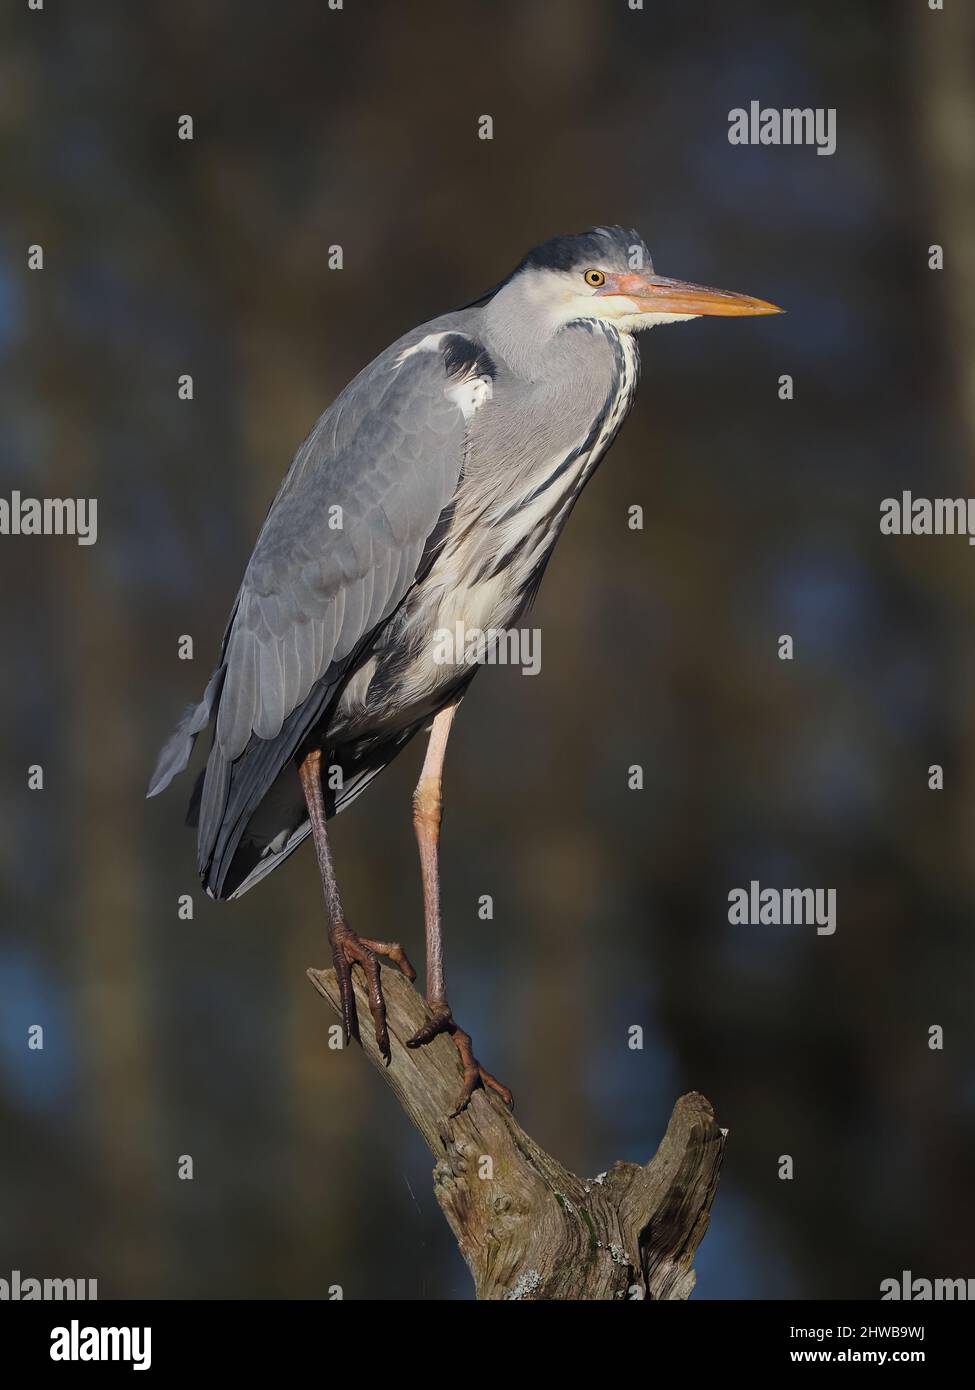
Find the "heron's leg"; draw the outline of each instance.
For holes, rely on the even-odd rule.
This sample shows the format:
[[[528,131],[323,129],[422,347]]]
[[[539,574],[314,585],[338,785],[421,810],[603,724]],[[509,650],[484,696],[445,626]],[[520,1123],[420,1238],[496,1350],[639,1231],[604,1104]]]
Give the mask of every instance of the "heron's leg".
[[[346,1043],[352,1038],[360,1040],[351,973],[352,964],[359,963],[366,975],[370,1011],[373,1019],[377,1044],[387,1064],[391,1056],[378,956],[383,955],[393,960],[408,979],[415,980],[415,971],[398,943],[378,941],[359,937],[347,924],[341,903],[326,825],[325,800],[321,777],[321,751],[313,750],[298,764],[298,772],[306,802],[316,850],[328,917],[328,934],[340,995]]]
[[[413,821],[419,851],[424,903],[426,950],[426,998],[433,1017],[406,1043],[411,1048],[422,1046],[441,1033],[448,1033],[457,1048],[464,1070],[463,1092],[454,1116],[466,1107],[474,1090],[481,1086],[494,1091],[509,1107],[513,1104],[510,1091],[479,1064],[473,1053],[471,1039],[455,1022],[446,995],[439,876],[439,842],[442,817],[442,772],[449,733],[457,707],[456,703],[439,712],[433,722],[421,775],[413,796]]]

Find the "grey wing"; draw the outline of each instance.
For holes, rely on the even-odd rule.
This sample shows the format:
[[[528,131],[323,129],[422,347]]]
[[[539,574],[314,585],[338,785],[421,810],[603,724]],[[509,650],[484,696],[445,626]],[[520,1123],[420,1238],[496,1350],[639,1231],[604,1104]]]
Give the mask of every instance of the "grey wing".
[[[225,675],[217,712],[216,739],[225,758],[232,762],[244,749],[252,732],[264,740],[276,738],[285,720],[333,664],[341,662],[398,605],[414,577],[426,540],[455,490],[463,460],[466,422],[460,409],[446,393],[450,385],[441,353],[417,351],[399,361],[379,359],[332,409],[355,416],[354,431],[346,425],[337,442],[327,415],[303,448],[264,525],[246,571],[224,652]]]
[[[464,461],[466,426],[464,402],[455,389],[475,371],[482,349],[473,339],[454,332],[403,339],[362,372],[323,416],[299,452],[269,512],[248,565],[224,641],[222,657],[201,704],[188,711],[161,753],[149,792],[154,796],[187,764],[196,734],[215,716],[215,734],[203,786],[199,817],[200,870],[209,888],[221,891],[212,871],[215,852],[223,867],[215,875],[221,879],[247,820],[339,686],[351,658],[396,609],[412,583],[427,542],[454,494]]]

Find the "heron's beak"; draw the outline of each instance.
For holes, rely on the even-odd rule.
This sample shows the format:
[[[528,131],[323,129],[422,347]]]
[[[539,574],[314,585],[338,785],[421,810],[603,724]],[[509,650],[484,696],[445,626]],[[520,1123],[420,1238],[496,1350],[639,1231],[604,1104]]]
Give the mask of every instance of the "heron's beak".
[[[733,316],[774,314],[785,312],[774,304],[752,297],[662,276],[644,276],[637,274],[607,274],[605,285],[596,292],[597,296],[619,295],[632,299],[637,305],[640,312],[688,315]]]

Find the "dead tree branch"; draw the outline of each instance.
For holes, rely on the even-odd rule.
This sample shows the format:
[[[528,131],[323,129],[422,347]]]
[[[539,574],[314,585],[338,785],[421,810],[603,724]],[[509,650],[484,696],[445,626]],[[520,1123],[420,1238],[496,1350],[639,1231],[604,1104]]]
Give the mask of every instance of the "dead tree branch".
[[[407,1050],[405,1042],[429,1016],[423,999],[396,970],[385,969],[382,975],[392,1047],[391,1066],[384,1067],[370,1026],[362,1025],[363,1046],[434,1156],[434,1191],[472,1273],[479,1299],[538,1300],[685,1299],[694,1287],[693,1256],[707,1228],[725,1143],[708,1100],[694,1092],[679,1098],[656,1155],[645,1166],[617,1161],[606,1173],[585,1181],[540,1149],[497,1098],[478,1090],[464,1114],[449,1120],[462,1075],[456,1048],[444,1035],[418,1050]],[[320,994],[340,1013],[334,970],[306,972]],[[360,1019],[369,1019],[359,971],[355,972]]]

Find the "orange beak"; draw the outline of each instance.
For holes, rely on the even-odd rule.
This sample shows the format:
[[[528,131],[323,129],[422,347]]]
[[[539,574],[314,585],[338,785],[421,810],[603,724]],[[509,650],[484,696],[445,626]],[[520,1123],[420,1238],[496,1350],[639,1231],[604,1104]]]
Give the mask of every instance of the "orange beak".
[[[605,286],[596,291],[596,297],[617,295],[633,299],[640,312],[717,316],[737,316],[775,314],[785,312],[781,308],[763,300],[663,276],[631,274],[607,274]]]

